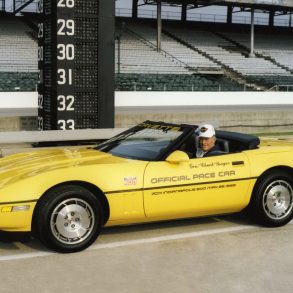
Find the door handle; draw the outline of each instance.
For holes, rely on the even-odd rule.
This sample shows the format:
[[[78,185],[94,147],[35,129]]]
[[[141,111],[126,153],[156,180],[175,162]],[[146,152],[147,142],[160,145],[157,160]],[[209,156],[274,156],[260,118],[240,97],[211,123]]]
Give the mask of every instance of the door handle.
[[[244,161],[236,161],[232,162],[233,167],[234,166],[237,166],[244,165]]]

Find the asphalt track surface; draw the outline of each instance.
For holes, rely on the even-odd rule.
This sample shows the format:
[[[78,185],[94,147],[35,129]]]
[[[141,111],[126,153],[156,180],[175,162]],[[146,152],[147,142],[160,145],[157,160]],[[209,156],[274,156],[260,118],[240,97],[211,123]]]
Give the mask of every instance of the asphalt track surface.
[[[228,216],[173,221],[140,225],[115,227],[104,229],[101,235],[91,247],[84,251],[72,254],[60,254],[49,251],[40,243],[34,239],[28,242],[14,241],[0,241],[0,267],[1,283],[0,292],[102,292],[181,292],[203,293],[210,292],[250,292],[259,293],[292,292],[293,281],[292,277],[293,271],[293,227],[292,222],[281,228],[266,228],[255,225],[249,221],[245,215],[237,214]]]

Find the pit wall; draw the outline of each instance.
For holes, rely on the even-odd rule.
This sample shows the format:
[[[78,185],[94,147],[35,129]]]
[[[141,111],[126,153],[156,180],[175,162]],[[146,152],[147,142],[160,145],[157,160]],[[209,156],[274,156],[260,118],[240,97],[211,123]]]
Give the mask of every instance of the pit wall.
[[[122,128],[132,126],[144,120],[155,120],[178,123],[183,123],[198,124],[202,122],[210,122],[215,124],[218,128],[253,133],[289,132],[293,132],[293,92],[115,92],[115,127]],[[0,92],[0,131],[36,130],[37,120],[35,116],[24,114],[6,117],[3,111],[9,109],[10,113],[15,109],[21,109],[23,113],[33,111],[37,113],[37,92]]]

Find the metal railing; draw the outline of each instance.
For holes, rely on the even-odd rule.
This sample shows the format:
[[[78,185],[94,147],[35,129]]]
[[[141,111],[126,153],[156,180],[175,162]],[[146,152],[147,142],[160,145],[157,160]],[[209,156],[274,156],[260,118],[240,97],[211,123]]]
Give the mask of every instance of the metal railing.
[[[39,11],[39,6],[38,8],[39,2],[39,0],[35,0],[23,9],[20,11],[29,12],[38,13]],[[13,12],[15,11],[23,5],[29,1],[27,0],[15,0],[15,4],[13,4],[10,6],[6,8],[6,12]]]
[[[211,22],[214,23],[227,23],[227,16],[218,14],[197,13],[187,12],[187,20],[190,21]],[[157,10],[138,9],[138,18],[146,18],[157,19]],[[171,20],[181,19],[181,12],[162,10],[162,19]],[[251,16],[237,16],[233,15],[232,23],[245,24],[251,24]],[[116,16],[121,17],[132,17],[132,10],[125,8],[116,8]],[[275,18],[274,23],[275,26],[292,26],[292,19],[290,24],[290,18],[286,19],[279,19]],[[269,17],[255,17],[254,22],[257,25],[269,25]]]
[[[168,84],[160,83],[160,86],[156,85],[142,85],[141,83],[137,82],[132,82],[132,85],[124,86],[126,85],[122,86],[117,85],[115,90],[118,91],[158,91],[162,92],[179,91],[193,92],[204,91],[220,92],[231,91],[253,91],[250,86],[246,85],[244,85],[237,87],[222,86],[221,84],[217,85],[201,86],[197,84],[182,85],[181,87],[174,86],[170,86],[170,84]]]
[[[289,92],[293,91],[293,84],[291,85],[275,85],[268,90],[269,91],[282,91]]]

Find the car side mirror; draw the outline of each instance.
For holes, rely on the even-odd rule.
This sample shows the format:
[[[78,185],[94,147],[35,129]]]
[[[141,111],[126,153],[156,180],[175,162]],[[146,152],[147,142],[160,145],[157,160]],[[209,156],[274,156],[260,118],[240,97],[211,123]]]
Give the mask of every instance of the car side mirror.
[[[179,163],[188,161],[189,160],[189,156],[184,152],[179,150],[175,150],[177,151],[172,152],[166,159],[167,162],[175,164],[179,164]]]

